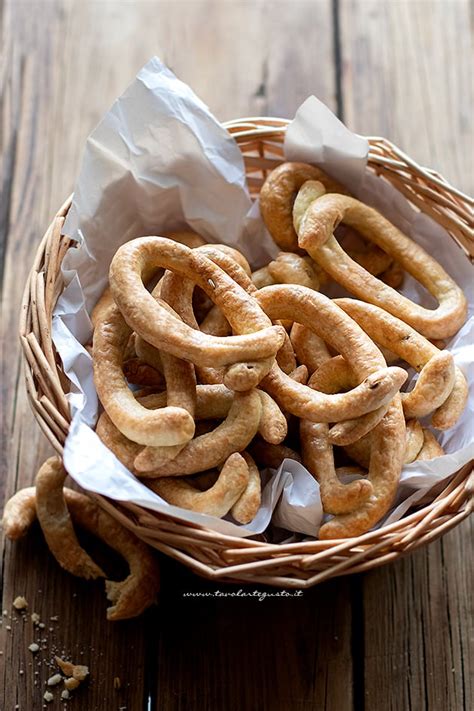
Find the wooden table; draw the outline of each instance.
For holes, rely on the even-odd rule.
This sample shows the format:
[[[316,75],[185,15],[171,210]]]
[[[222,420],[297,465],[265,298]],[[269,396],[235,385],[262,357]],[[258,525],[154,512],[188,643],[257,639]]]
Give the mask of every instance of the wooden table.
[[[420,162],[436,168],[462,190],[472,190],[472,83],[469,2],[461,0],[426,1],[391,0],[178,1],[0,0],[3,61],[0,74],[2,125],[0,137],[2,183],[0,223],[3,289],[2,335],[3,339],[1,497],[31,483],[36,470],[49,451],[28,406],[23,383],[17,325],[20,297],[37,243],[57,208],[74,187],[85,137],[150,56],[157,54],[201,96],[220,120],[249,115],[292,116],[300,103],[313,92],[341,116],[351,129],[367,135],[386,135]],[[457,710],[473,708],[472,518],[437,542],[399,562],[367,574],[329,581],[295,599],[186,598],[183,592],[216,590],[169,560],[162,559],[163,584],[160,604],[140,619],[120,624],[106,623],[103,585],[85,583],[61,571],[51,558],[37,528],[22,542],[3,545],[3,626],[1,631],[0,686],[6,691],[0,709],[27,711],[43,709],[44,682],[52,673],[48,665],[56,648],[90,665],[91,680],[66,707],[83,711],[151,710],[300,711]],[[38,612],[46,625],[39,635],[46,648],[34,657],[27,647],[39,633],[11,607],[16,595],[26,595],[30,612]],[[56,691],[51,709],[63,708]]]

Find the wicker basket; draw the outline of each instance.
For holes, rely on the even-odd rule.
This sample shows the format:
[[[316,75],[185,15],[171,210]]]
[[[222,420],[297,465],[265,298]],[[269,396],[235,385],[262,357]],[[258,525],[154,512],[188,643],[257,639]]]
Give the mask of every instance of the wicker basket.
[[[101,497],[95,497],[105,509],[150,545],[185,564],[204,577],[216,580],[260,583],[290,588],[306,588],[333,576],[364,571],[389,562],[439,537],[469,515],[473,508],[474,471],[471,463],[456,473],[431,502],[395,523],[351,539],[324,541],[318,540],[280,545],[266,543],[261,535],[252,540],[223,535],[201,526],[181,522],[168,515],[158,514],[131,504],[119,504]],[[69,408],[65,395],[68,391],[68,383],[51,340],[51,316],[62,287],[60,268],[63,257],[72,240],[60,233],[71,201],[70,197],[59,210],[39,245],[23,297],[20,325],[20,337],[25,356],[24,368],[28,397],[40,427],[57,452],[61,455],[70,420]],[[451,186],[436,172],[422,168],[386,139],[370,137],[369,168],[394,185],[412,204],[441,224],[470,259],[474,253],[474,247],[470,228],[472,200]],[[283,161],[283,140],[288,121],[274,118],[250,118],[224,124],[243,152],[249,189],[252,196],[257,196],[267,173]]]

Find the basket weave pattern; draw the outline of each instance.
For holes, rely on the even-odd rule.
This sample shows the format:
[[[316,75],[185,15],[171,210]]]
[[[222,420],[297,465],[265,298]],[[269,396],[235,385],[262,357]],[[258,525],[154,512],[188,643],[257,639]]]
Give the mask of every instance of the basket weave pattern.
[[[267,543],[261,535],[255,540],[243,539],[222,534],[129,504],[119,504],[99,496],[94,497],[107,511],[151,546],[180,561],[204,577],[224,581],[256,582],[289,588],[306,588],[334,576],[368,570],[393,560],[439,537],[469,515],[473,508],[474,472],[471,462],[457,472],[432,501],[398,521],[382,528],[351,539],[324,541],[314,540],[280,545]],[[70,197],[61,207],[39,245],[23,296],[20,321],[20,337],[24,355],[24,372],[29,400],[39,425],[56,451],[61,456],[70,421],[70,414],[66,394],[70,387],[51,339],[51,319],[53,310],[63,286],[60,268],[64,256],[72,241],[61,233],[71,201]],[[369,137],[368,167],[395,186],[416,207],[442,225],[471,261],[474,254],[472,231],[472,200],[448,184],[438,173],[421,167],[386,139]],[[250,118],[224,124],[237,142],[243,154],[250,194],[256,198],[268,173],[283,161],[283,143],[287,120],[272,118]]]

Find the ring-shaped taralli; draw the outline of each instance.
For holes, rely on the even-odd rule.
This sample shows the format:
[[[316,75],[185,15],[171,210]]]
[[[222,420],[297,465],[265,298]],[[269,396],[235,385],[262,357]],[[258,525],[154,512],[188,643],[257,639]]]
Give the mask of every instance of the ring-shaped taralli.
[[[130,439],[141,444],[147,444],[155,446],[180,444],[189,441],[194,433],[194,420],[187,410],[180,407],[171,406],[157,411],[148,411],[137,402],[125,379],[122,369],[122,356],[132,331],[126,323],[117,307],[113,306],[106,313],[102,321],[98,322],[94,331],[93,350],[94,381],[99,398],[111,419],[120,431]]]
[[[194,250],[160,237],[143,237],[130,241],[119,248],[112,261],[109,276],[114,298],[128,324],[148,342],[158,348],[199,365],[218,366],[263,359],[274,356],[283,343],[284,329],[272,325],[255,301],[228,275],[208,258]],[[210,336],[185,324],[166,308],[163,301],[154,299],[143,286],[141,274],[147,263],[166,268],[192,280],[221,308],[237,335],[223,338]]]
[[[318,336],[314,331],[307,327],[295,322],[292,327],[290,334],[290,339],[299,363],[306,366],[311,374],[315,372],[323,363],[331,359],[329,351],[323,339]]]
[[[208,489],[204,491],[198,489],[187,481],[173,477],[166,477],[147,481],[148,485],[152,490],[171,504],[186,509],[220,518],[226,515],[243,494],[249,482],[249,467],[245,459],[238,453],[234,453],[227,458],[215,483]]]
[[[243,451],[251,441],[257,432],[260,423],[262,411],[261,400],[257,391],[253,390],[243,393],[235,393],[231,407],[224,422],[207,434],[196,437],[172,460],[154,469],[153,454],[152,448],[143,450],[135,460],[135,471],[139,477],[155,478],[165,476],[181,476],[195,473],[216,467],[235,452]]]
[[[438,442],[432,432],[428,429],[424,429],[423,432],[424,437],[423,444],[416,458],[417,462],[418,461],[430,460],[445,454],[444,450]]]
[[[89,497],[67,488],[63,488],[63,495],[70,515],[74,523],[100,538],[123,557],[129,565],[130,573],[123,581],[105,580],[107,598],[113,603],[107,610],[107,619],[112,620],[126,619],[140,615],[145,609],[155,602],[159,586],[159,571],[158,566],[149,548],[128,530],[102,509]],[[6,535],[15,539],[25,534],[36,517],[36,492],[34,486],[18,491],[5,507],[3,524]]]
[[[172,272],[166,272],[162,282],[162,297],[181,317],[186,324],[212,336],[229,336],[232,332],[232,328],[219,306],[214,305],[209,312],[200,327],[195,318],[193,308],[193,293],[195,285],[192,281]],[[197,372],[200,382],[213,383],[224,382],[230,389],[240,391],[248,390],[256,386],[269,371],[274,361],[273,356],[262,360],[231,365],[223,369],[204,367],[198,367]],[[196,253],[207,257],[222,269],[250,295],[257,291],[250,278],[250,268],[246,259],[235,249],[223,244],[206,245],[197,249]]]
[[[405,441],[403,464],[407,464],[417,459],[420,451],[423,445],[423,428],[417,419],[411,419],[406,422]],[[372,443],[372,432],[371,432],[354,442],[344,446],[345,451],[355,462],[366,469],[369,465]]]
[[[283,410],[303,418],[318,422],[337,422],[359,416],[376,409],[389,402],[406,379],[406,372],[397,367],[387,368],[380,352],[362,329],[329,299],[321,294],[301,286],[276,285],[260,289],[255,296],[266,313],[273,319],[281,318],[295,320],[306,325],[349,360],[360,385],[346,393],[327,395],[295,382],[291,377],[284,374],[275,363],[269,375],[262,381],[261,387],[271,394]]]
[[[102,413],[97,424],[96,431],[99,437],[104,443],[130,471],[134,471],[134,460],[143,451],[139,461],[146,461],[149,469],[155,469],[161,466],[164,462],[175,458],[186,445],[177,445],[173,447],[161,447],[143,448],[124,437],[115,427],[106,414]],[[198,385],[196,390],[197,396],[195,415],[196,420],[207,419],[223,419],[227,417],[233,402],[233,392],[222,385],[210,386]],[[258,431],[264,440],[275,445],[282,442],[286,436],[288,427],[287,420],[274,400],[264,391],[257,389],[262,408]],[[156,409],[166,405],[167,397],[165,392],[137,398],[145,408]]]
[[[242,455],[248,467],[249,475],[248,483],[244,491],[235,504],[231,507],[231,514],[236,521],[242,524],[248,524],[254,519],[259,509],[261,502],[261,482],[260,473],[252,457],[247,452],[243,452]]]
[[[271,172],[262,186],[259,197],[260,212],[267,228],[275,241],[282,250],[292,252],[298,252],[298,237],[293,226],[293,205],[300,189],[307,180],[316,181],[323,185],[326,191],[333,193],[347,193],[346,189],[318,168],[307,163],[295,162],[285,162]]]
[[[334,300],[351,318],[355,320],[370,337],[382,346],[389,349],[412,366],[416,371],[421,372],[429,365],[431,360],[436,358],[435,362],[427,371],[424,378],[419,379],[412,391],[402,394],[402,401],[406,417],[425,416],[432,413],[432,425],[439,429],[447,429],[455,424],[465,407],[468,394],[467,382],[461,370],[453,365],[452,357],[439,349],[410,326],[377,306],[353,299],[344,298]]]
[[[351,368],[343,356],[335,356],[321,364],[308,381],[307,385],[327,394],[335,394],[339,392],[349,390],[357,385],[357,381]],[[373,429],[387,412],[389,402],[364,415],[337,423],[328,430],[328,442],[333,445],[347,445],[358,440]]]
[[[308,257],[302,257],[291,252],[280,252],[275,259],[267,265],[268,271],[274,282],[284,284],[298,284],[315,290],[319,290],[319,279],[313,267],[314,262]]]
[[[329,424],[312,422],[305,419],[300,419],[300,438],[303,463],[319,483],[321,499],[324,511],[333,514],[341,514],[353,511],[369,498],[373,491],[373,486],[367,479],[361,479],[344,485],[337,477],[334,460],[333,448],[329,441]],[[318,379],[318,370],[311,376],[312,387],[323,392],[326,383]],[[330,387],[328,395],[335,388]]]
[[[319,531],[319,538],[325,540],[357,536],[370,530],[388,511],[396,493],[402,467],[405,445],[405,423],[400,396],[398,393],[392,400],[386,413],[380,422],[372,431],[372,446],[368,471],[368,478],[373,487],[373,492],[369,499],[354,511],[350,513],[336,515],[326,523],[322,525]]]
[[[454,335],[465,322],[467,314],[467,302],[461,289],[434,258],[374,209],[349,196],[334,194],[328,194],[316,199],[309,207],[300,224],[298,244],[336,281],[353,294],[384,309],[409,324],[427,338],[444,338]],[[371,241],[388,253],[410,274],[422,284],[438,302],[438,308],[431,310],[416,304],[372,275],[348,256],[339,244],[333,234],[337,226],[341,222],[355,228],[365,238]]]
[[[93,579],[105,576],[103,571],[90,557],[79,544],[64,497],[63,488],[67,473],[58,457],[51,457],[45,461],[39,470],[35,478],[36,494],[36,512],[42,531],[50,550],[62,568],[75,575],[87,579]]]

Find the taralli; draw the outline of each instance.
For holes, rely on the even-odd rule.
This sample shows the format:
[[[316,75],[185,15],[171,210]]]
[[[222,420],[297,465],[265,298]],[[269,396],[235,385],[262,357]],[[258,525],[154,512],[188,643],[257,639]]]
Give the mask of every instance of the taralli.
[[[405,445],[405,425],[400,395],[397,394],[393,399],[385,415],[380,422],[372,431],[372,445],[368,470],[368,478],[373,488],[373,493],[366,501],[353,512],[336,515],[329,521],[321,526],[318,537],[323,540],[337,538],[345,538],[359,535],[367,531],[384,516],[389,509],[395,496],[402,468]]]
[[[196,377],[194,365],[188,361],[176,357],[163,351],[161,358],[166,385],[167,403],[167,407],[180,407],[186,410],[194,420],[196,405]],[[160,295],[162,299],[165,301],[181,316],[179,309],[181,305],[179,295],[174,292],[169,280],[166,280],[166,272],[162,280]],[[174,444],[179,446],[184,442]]]
[[[423,434],[424,436],[423,445],[419,452],[417,456],[417,460],[430,460],[445,454],[444,450],[438,442],[433,434],[430,430],[424,429]]]
[[[306,250],[315,261],[336,281],[353,294],[382,308],[403,320],[428,338],[446,338],[456,333],[466,320],[467,303],[463,292],[438,263],[416,243],[405,235],[374,209],[346,195],[327,194],[314,200],[301,221],[298,239],[299,247]],[[353,226],[363,237],[372,241],[399,262],[402,268],[419,281],[440,303],[433,311],[416,304],[370,274],[347,255],[332,233],[340,222]]]
[[[446,351],[441,351],[407,324],[377,306],[352,299],[335,299],[336,303],[358,323],[373,340],[392,351],[422,374],[427,369],[426,375],[420,378],[411,392],[401,395],[406,417],[421,417],[433,413],[432,425],[440,429],[446,429],[454,425],[466,405],[468,392],[466,380],[460,369],[454,367],[452,356]]]
[[[52,553],[62,568],[75,575],[87,579],[94,579],[98,577],[105,577],[104,572],[90,557],[79,544],[63,494],[63,487],[67,474],[60,459],[56,457],[51,457],[45,461],[38,471],[35,481],[36,491],[36,511],[39,522],[49,548]]]
[[[297,363],[295,353],[290,337],[286,334],[284,342],[282,346],[278,352],[276,356],[276,361],[278,365],[284,373],[289,374],[293,372],[297,367]]]
[[[261,400],[262,409],[262,413],[258,431],[264,440],[272,444],[280,444],[286,437],[288,429],[287,421],[280,408],[270,395],[262,390],[257,390]]]
[[[139,358],[134,357],[123,362],[122,370],[126,379],[130,384],[155,387],[157,389],[164,389],[166,386],[165,380],[162,374],[157,370]]]
[[[341,356],[337,356],[325,361],[313,374],[307,385],[327,394],[335,394],[339,392],[349,390],[357,385],[357,381],[352,370],[345,359]],[[349,444],[356,441],[372,430],[380,421],[387,411],[389,402],[364,415],[337,423],[328,432],[328,439],[330,444],[339,445]]]
[[[315,181],[323,186],[326,191],[333,193],[345,193],[346,191],[341,185],[317,168],[306,163],[288,162],[280,165],[271,172],[262,187],[259,199],[260,211],[265,224],[274,240],[282,250],[298,252],[298,238],[293,225],[293,205],[300,189],[306,181]]]
[[[400,288],[403,283],[404,279],[404,272],[402,268],[398,262],[393,261],[390,267],[385,271],[380,274],[380,279],[391,288],[396,289]]]
[[[297,383],[305,385],[307,383],[309,372],[308,374],[308,369],[306,365],[302,364],[289,374],[290,378]]]
[[[172,460],[154,469],[153,448],[146,448],[135,458],[135,471],[142,477],[182,476],[188,474],[193,474],[219,465],[235,452],[243,451],[251,441],[257,432],[260,423],[262,410],[261,400],[257,391],[253,390],[245,393],[235,393],[232,405],[224,422],[211,432],[195,438]]]
[[[299,363],[306,366],[311,374],[318,369],[320,365],[331,358],[329,351],[323,339],[318,336],[314,331],[307,327],[295,322],[292,327],[290,334],[290,339]]]
[[[167,238],[180,243],[190,248],[195,249],[207,243],[199,234],[191,231],[175,231],[173,232],[166,232],[163,236]]]
[[[130,439],[141,444],[147,444],[156,446],[180,444],[189,441],[194,433],[194,420],[187,410],[181,407],[169,407],[154,411],[148,411],[137,402],[129,388],[122,370],[122,356],[131,332],[116,305],[107,311],[102,321],[98,322],[94,332],[93,348],[94,380],[99,397],[107,413],[118,429]]]
[[[96,426],[96,433],[105,446],[114,454],[121,463],[131,471],[133,471],[134,462],[135,458],[142,449],[142,446],[130,440],[118,430],[105,411],[100,416]],[[166,403],[165,397],[163,400],[163,407]],[[172,447],[166,447],[167,451]]]
[[[157,371],[163,374],[163,365],[160,353],[160,351],[140,337],[136,335],[135,344],[136,355],[144,362]]]
[[[379,351],[359,327],[325,296],[304,287],[275,285],[261,289],[256,294],[259,304],[272,319],[281,318],[294,319],[298,313],[298,321],[311,328],[330,345],[350,360],[356,377],[360,380],[360,385],[346,393],[327,395],[297,383],[279,369],[275,363],[269,375],[262,381],[262,388],[272,395],[281,408],[297,416],[317,422],[336,422],[365,414],[389,402],[408,376],[399,368],[387,368]]]
[[[252,281],[258,290],[259,289],[265,286],[273,285],[275,282],[269,271],[267,265],[255,271],[251,274]]]
[[[302,257],[291,252],[281,252],[276,259],[270,262],[267,267],[270,275],[275,283],[288,284],[298,284],[315,290],[319,290],[319,279],[312,265],[313,263],[311,259]]]
[[[11,540],[17,540],[25,536],[28,530],[37,518],[36,512],[35,487],[28,487],[18,491],[6,502],[3,513],[2,522],[2,527],[6,536]]]
[[[301,186],[294,200],[292,212],[293,225],[296,236],[297,235],[303,218],[311,204],[316,198],[326,194],[326,187],[318,180],[306,180]]]
[[[347,484],[342,484],[338,478],[336,472],[332,448],[328,436],[328,425],[324,423],[317,423],[306,420],[300,420],[300,437],[303,461],[304,466],[310,471],[320,484],[321,501],[325,512],[335,514],[351,512],[368,499],[373,490],[372,484],[365,479]]]
[[[403,459],[403,464],[407,464],[415,461],[418,457],[424,442],[423,429],[418,420],[413,419],[406,422],[405,443],[405,447]],[[360,465],[366,468],[369,466],[372,443],[372,433],[370,433],[351,444],[344,447],[346,453]]]
[[[260,507],[261,501],[261,480],[259,471],[252,457],[246,451],[241,454],[247,464],[249,475],[249,479],[246,487],[244,491],[231,509],[231,514],[238,523],[247,524],[251,522],[255,517]]]
[[[249,447],[251,455],[261,468],[265,468],[278,469],[285,459],[290,459],[299,463],[302,462],[301,456],[292,449],[282,444],[278,445],[273,445],[261,440],[257,440]]]
[[[104,411],[99,418],[96,428],[96,432],[101,440],[130,471],[134,471],[135,458],[143,451],[143,455],[139,461],[150,461],[150,467],[155,468],[176,457],[185,445],[180,445],[165,447],[153,447],[148,450],[126,438],[115,426]],[[223,419],[227,417],[233,402],[233,392],[222,385],[211,386],[197,385],[197,398],[195,416],[197,420]],[[287,433],[287,421],[277,404],[268,394],[261,390],[257,390],[262,406],[258,431],[265,440],[271,443],[277,444],[283,441]],[[152,394],[138,398],[139,403],[148,409],[165,408],[168,394],[164,393]]]
[[[159,573],[157,564],[148,547],[97,505],[88,497],[64,487],[63,493],[69,513],[74,523],[94,534],[125,558],[130,568],[130,575],[123,581],[118,582],[109,580],[105,581],[107,598],[113,603],[107,610],[107,620],[118,620],[134,617],[140,614],[155,601],[159,586]],[[36,495],[34,486],[19,491],[7,505],[5,509],[7,516],[4,520],[4,529],[7,536],[11,530],[14,535],[20,530],[25,533],[35,518],[31,513],[36,511]],[[21,523],[9,527],[13,513]]]
[[[190,510],[220,518],[227,514],[233,505],[237,502],[244,492],[249,482],[249,467],[245,459],[237,452],[228,457],[215,483],[205,491],[200,491],[186,481],[172,477],[150,480],[149,487],[169,503]]]
[[[263,359],[275,355],[284,340],[284,329],[272,325],[253,299],[230,277],[207,257],[176,243],[160,237],[142,237],[127,243],[118,250],[112,261],[110,269],[110,283],[116,302],[129,325],[133,328],[148,342],[158,348],[196,364],[213,367]],[[156,300],[143,287],[141,274],[147,262],[172,270],[190,279],[203,289],[222,310],[236,333],[243,334],[224,338],[210,336],[188,326],[171,313],[160,299]]]
[[[404,463],[410,463],[414,461],[418,458],[424,442],[423,428],[417,419],[411,419],[406,422],[406,441]]]
[[[322,505],[325,513],[341,514],[353,511],[369,498],[373,491],[373,486],[368,480],[362,479],[346,484],[341,483],[337,476],[334,461],[333,449],[329,439],[329,426],[325,423],[318,423],[300,419],[300,435],[303,463],[310,472],[319,481]],[[311,386],[325,393],[326,378],[319,379],[317,370],[310,379]],[[333,388],[326,389],[331,393]]]
[[[106,287],[96,304],[92,311],[91,316],[91,321],[94,328],[95,328],[98,322],[102,320],[104,316],[110,307],[115,304],[113,297],[110,287]]]

